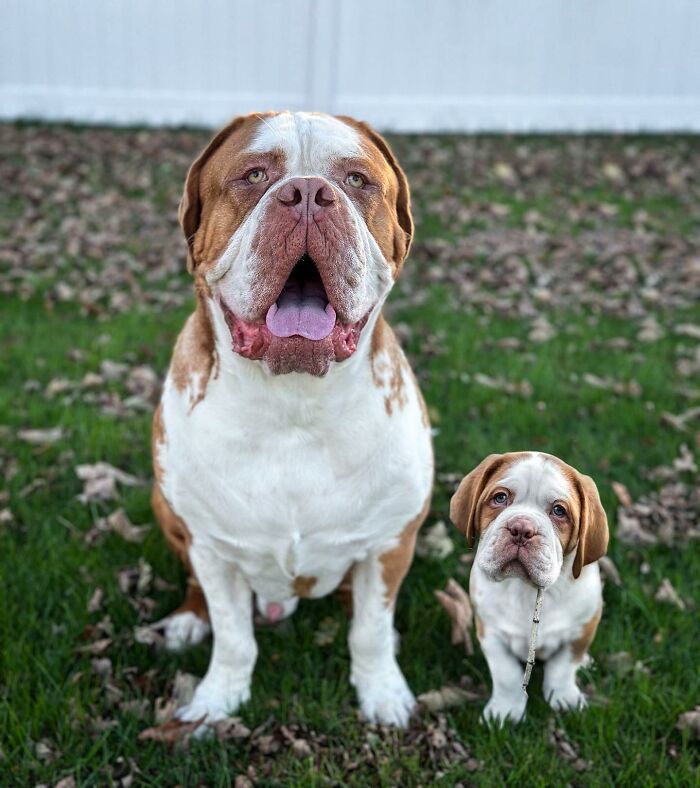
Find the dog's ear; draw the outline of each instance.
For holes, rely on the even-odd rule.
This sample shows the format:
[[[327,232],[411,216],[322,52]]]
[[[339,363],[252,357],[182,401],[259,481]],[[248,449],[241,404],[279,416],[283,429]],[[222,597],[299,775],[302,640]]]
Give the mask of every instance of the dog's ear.
[[[398,182],[398,189],[395,207],[398,227],[394,234],[393,248],[394,252],[394,261],[399,269],[408,254],[414,231],[414,227],[411,209],[410,191],[407,179],[387,141],[366,122],[356,120],[347,116],[337,116],[340,120],[361,130],[381,153],[395,174]]]
[[[188,246],[187,269],[191,274],[196,267],[198,262],[195,258],[194,251],[194,238],[201,221],[202,210],[201,177],[204,166],[211,157],[231,135],[251,119],[251,116],[240,116],[235,118],[226,126],[216,134],[191,165],[187,174],[183,193],[179,206],[178,217]]]
[[[583,567],[598,560],[606,553],[609,537],[607,517],[601,502],[598,490],[593,480],[588,476],[577,473],[575,478],[580,507],[580,511],[578,527],[578,543],[573,565],[573,578],[578,578]]]
[[[469,547],[473,547],[478,531],[478,523],[477,519],[480,501],[485,488],[499,468],[503,465],[506,455],[498,454],[492,454],[485,459],[463,479],[451,500],[450,507],[450,519],[466,536]]]

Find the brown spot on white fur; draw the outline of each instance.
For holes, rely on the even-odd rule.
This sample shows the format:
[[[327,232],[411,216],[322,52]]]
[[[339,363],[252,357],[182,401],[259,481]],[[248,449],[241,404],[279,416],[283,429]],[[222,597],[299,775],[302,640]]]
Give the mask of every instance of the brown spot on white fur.
[[[485,628],[484,623],[480,616],[476,615],[475,614],[476,630],[477,636],[480,641],[482,640],[485,634]]]
[[[395,334],[382,315],[380,315],[375,326],[372,336],[371,351],[371,361],[373,382],[376,386],[384,391],[384,403],[387,414],[392,415],[394,408],[401,410],[405,405],[407,401],[404,378],[404,368],[408,366],[405,361]]]
[[[382,577],[385,587],[385,598],[388,606],[393,606],[400,586],[410,567],[413,557],[418,530],[424,521],[429,511],[432,492],[428,496],[420,513],[405,527],[400,536],[398,545],[390,550],[382,554],[379,559],[382,566]]]
[[[294,595],[302,598],[310,596],[311,591],[317,582],[317,578],[314,576],[298,576],[294,578],[293,587]]]
[[[571,650],[574,661],[581,662],[588,650],[595,636],[597,628],[602,616],[602,604],[591,619],[584,624],[581,635],[571,643]]]

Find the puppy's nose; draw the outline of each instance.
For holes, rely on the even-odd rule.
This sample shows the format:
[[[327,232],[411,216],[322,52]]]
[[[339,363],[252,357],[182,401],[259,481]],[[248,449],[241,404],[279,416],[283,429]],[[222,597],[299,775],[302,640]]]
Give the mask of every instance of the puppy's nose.
[[[522,517],[516,517],[508,523],[507,528],[511,535],[514,542],[518,544],[523,544],[537,534],[533,524],[528,518]]]
[[[291,179],[280,188],[277,193],[277,200],[289,208],[298,216],[309,215],[317,219],[322,217],[329,207],[333,206],[336,201],[336,196],[331,185],[326,180],[316,177],[297,177]]]

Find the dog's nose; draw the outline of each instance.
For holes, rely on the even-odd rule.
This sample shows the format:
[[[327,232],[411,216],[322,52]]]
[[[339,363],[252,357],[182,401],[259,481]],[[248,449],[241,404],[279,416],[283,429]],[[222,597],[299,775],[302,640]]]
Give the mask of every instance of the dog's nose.
[[[523,544],[537,534],[533,524],[528,518],[522,517],[516,517],[508,523],[507,528],[511,535],[514,542],[518,544]]]
[[[324,179],[316,177],[297,177],[291,179],[278,190],[277,197],[278,201],[292,210],[299,216],[306,214],[312,216],[316,219],[321,217],[324,212],[335,203],[336,197],[331,185]]]

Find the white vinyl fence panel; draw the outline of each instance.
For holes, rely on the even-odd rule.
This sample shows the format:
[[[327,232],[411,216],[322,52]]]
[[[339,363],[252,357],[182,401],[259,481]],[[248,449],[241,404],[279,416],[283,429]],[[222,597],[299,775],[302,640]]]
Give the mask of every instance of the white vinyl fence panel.
[[[359,116],[384,129],[406,131],[699,131],[700,123],[700,0],[2,0],[0,22],[0,118],[28,118],[95,123],[219,125],[236,113],[274,108],[313,109]]]

